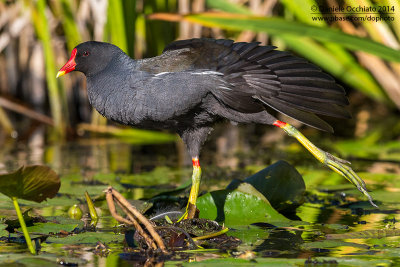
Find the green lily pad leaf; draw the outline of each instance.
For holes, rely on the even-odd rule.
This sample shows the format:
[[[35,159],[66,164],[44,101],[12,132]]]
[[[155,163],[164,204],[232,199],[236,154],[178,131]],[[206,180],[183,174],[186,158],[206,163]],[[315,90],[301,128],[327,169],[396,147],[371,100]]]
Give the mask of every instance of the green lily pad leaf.
[[[53,198],[57,193],[60,187],[60,180],[57,174],[47,166],[37,165],[33,165],[31,166],[23,166],[16,171],[11,173],[0,175],[0,192],[11,198],[16,197],[22,199],[39,202],[39,203],[48,198]]]
[[[295,168],[285,161],[279,161],[247,178],[243,182],[250,184],[260,192],[270,203],[277,211],[291,211],[295,209],[299,206],[304,203],[305,185],[303,178]],[[228,185],[227,189],[236,189],[239,185],[242,182],[237,180]]]
[[[27,266],[37,267],[44,266],[55,266],[57,263],[55,258],[53,261],[40,257],[31,257],[27,256],[23,257],[23,256],[15,254],[7,253],[7,257],[9,254],[10,256],[5,259],[0,259],[0,266],[4,267],[7,266],[13,267],[22,266],[20,267]]]
[[[81,220],[73,219],[68,217],[60,216],[50,216],[45,219],[49,222],[50,222],[62,225],[77,225],[78,228],[81,229],[84,227],[84,222]]]
[[[109,233],[99,232],[86,232],[82,233],[65,237],[50,237],[46,239],[46,242],[50,243],[54,243],[66,245],[72,244],[76,245],[81,244],[89,244],[94,245],[99,241],[103,243],[103,244],[112,243],[118,243],[123,242],[125,236],[120,234]]]
[[[290,221],[274,209],[265,197],[260,194],[251,184],[242,184],[235,190],[227,190],[229,189],[214,191],[206,194],[200,197],[197,202],[197,207],[200,211],[200,218],[215,220],[219,222],[223,222],[227,225],[235,226],[238,225],[244,225],[263,222],[268,223],[275,222]]]
[[[237,238],[241,240],[242,243],[241,246],[246,246],[247,250],[249,246],[251,246],[255,247],[263,243],[265,239],[267,239],[270,233],[270,230],[267,230],[263,228],[253,225],[247,225],[243,226],[238,226],[234,228],[236,229],[231,229],[227,233],[228,236],[232,236]]]
[[[326,235],[327,240],[328,239],[357,239],[376,238],[380,238],[396,236],[400,236],[400,229],[374,229],[370,230],[367,230],[363,231],[353,232],[341,234],[330,234]]]
[[[218,258],[206,259],[202,261],[198,262],[189,262],[191,263],[182,262],[182,266],[205,266],[209,267],[232,266],[264,266],[285,267],[312,266],[345,266],[349,267],[360,266],[392,266],[392,261],[388,259],[379,259],[363,258],[359,259],[354,257],[313,257],[311,260],[305,259],[277,258],[265,257],[264,258],[258,257],[250,260],[237,258],[228,257],[226,258]],[[166,262],[165,266],[176,266],[178,262],[174,261],[172,262]],[[308,264],[307,262],[312,262]]]
[[[301,245],[301,248],[306,249],[310,249],[317,248],[321,249],[322,248],[335,248],[343,246],[355,247],[357,248],[368,249],[369,247],[369,245],[355,243],[342,241],[343,240],[324,240],[322,241],[316,241],[308,243],[305,243]]]
[[[9,226],[6,224],[0,224],[0,237],[7,236],[9,235],[9,232],[6,230],[5,229]]]
[[[58,255],[47,253],[43,253],[40,255],[30,256],[25,253],[19,253],[11,252],[9,253],[2,253],[0,256],[0,266],[27,266],[32,267],[55,266],[60,266],[60,258],[64,262],[70,263],[69,267],[70,266],[82,266],[88,262],[84,259],[68,256],[64,254],[61,257]]]
[[[53,233],[54,234],[60,233],[60,231],[71,232],[76,228],[78,227],[78,224],[61,224],[49,222],[45,222],[47,223],[37,223],[33,226],[27,227],[29,233],[49,234]],[[20,228],[19,231],[23,231]]]

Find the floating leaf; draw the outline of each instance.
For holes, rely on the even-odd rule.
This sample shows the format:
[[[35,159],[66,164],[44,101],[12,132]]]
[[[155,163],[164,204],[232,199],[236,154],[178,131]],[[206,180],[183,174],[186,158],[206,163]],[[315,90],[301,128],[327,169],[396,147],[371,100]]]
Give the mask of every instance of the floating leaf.
[[[27,227],[27,228],[30,233],[47,234],[52,234],[50,233],[56,234],[61,232],[59,231],[71,232],[80,225],[78,224],[61,224],[49,222],[45,222],[47,223],[37,223],[36,222],[34,226]]]
[[[69,266],[83,266],[87,264],[87,260],[67,255],[64,253],[62,256],[49,253],[41,253],[40,255],[32,256],[27,255],[23,253],[16,253],[11,252],[9,253],[2,253],[0,256],[0,266],[26,266],[33,267],[54,266],[58,266],[62,265]]]
[[[287,258],[258,257],[251,259],[245,259],[229,257],[223,258],[217,258],[205,259],[200,262],[191,262],[189,265],[182,262],[182,266],[205,266],[209,267],[232,266],[267,266],[282,267],[315,266],[344,266],[348,267],[363,266],[393,266],[393,261],[388,259],[364,258],[359,259],[354,257],[313,257],[309,259],[305,258]],[[179,262],[166,263],[166,266],[178,265]]]
[[[346,233],[342,234],[327,234],[326,237],[328,239],[357,239],[376,238],[380,238],[396,236],[400,236],[400,229],[375,229],[371,230],[367,230],[363,231]]]
[[[35,165],[30,166],[24,166],[18,169],[17,171],[7,174],[0,175],[0,192],[11,198],[14,197],[27,200],[35,201],[40,203],[48,198],[53,198],[57,193],[60,187],[60,180],[57,174],[47,166]]]
[[[284,161],[279,161],[275,163],[251,176],[245,179],[244,182],[250,184],[262,194],[276,210],[281,211],[293,210],[304,203],[305,184],[303,178],[293,166]],[[232,190],[236,188],[239,182],[233,182],[226,188]]]
[[[84,232],[86,233],[82,233],[70,236],[64,237],[50,237],[46,239],[46,242],[53,243],[64,244],[64,245],[68,244],[72,244],[76,245],[81,244],[90,244],[94,245],[98,242],[102,242],[104,244],[115,242],[122,242],[124,239],[124,235],[110,233],[94,232]]]
[[[316,241],[302,244],[301,247],[303,249],[325,249],[341,247],[345,246],[350,247],[360,248],[364,249],[368,249],[369,245],[342,241],[343,240],[323,240],[321,241]]]
[[[271,230],[269,230],[253,225],[246,225],[244,226],[237,226],[233,229],[230,230],[227,234],[228,236],[232,236],[237,238],[241,240],[243,245],[248,246],[256,246],[261,244],[264,240],[268,238],[269,235]]]
[[[227,189],[210,192],[200,197],[197,202],[197,207],[200,211],[200,218],[204,218],[220,222],[224,222],[227,225],[243,225],[261,222],[287,222],[289,220],[274,209],[265,197],[260,194],[252,185],[243,183],[237,189],[232,191]]]
[[[6,224],[0,224],[0,237],[7,236],[9,235],[9,232],[5,229],[9,226]]]
[[[84,227],[84,222],[81,220],[76,219],[72,219],[68,217],[60,216],[48,216],[50,217],[45,217],[45,220],[46,218],[48,222],[51,222],[59,224],[77,224],[77,227],[81,229]]]

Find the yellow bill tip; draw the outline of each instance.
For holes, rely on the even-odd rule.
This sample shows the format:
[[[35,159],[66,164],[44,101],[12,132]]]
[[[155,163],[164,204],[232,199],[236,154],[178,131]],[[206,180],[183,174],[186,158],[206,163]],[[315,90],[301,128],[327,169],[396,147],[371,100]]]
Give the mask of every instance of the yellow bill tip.
[[[66,72],[64,71],[59,71],[56,76],[56,78],[57,78],[66,74]]]

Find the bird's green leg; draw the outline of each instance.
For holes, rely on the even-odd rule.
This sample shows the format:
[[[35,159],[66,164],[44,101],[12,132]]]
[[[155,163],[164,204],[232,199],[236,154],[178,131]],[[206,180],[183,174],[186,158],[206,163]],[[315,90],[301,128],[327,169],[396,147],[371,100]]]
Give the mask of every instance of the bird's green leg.
[[[179,220],[179,221],[183,219],[190,219],[194,218],[196,211],[196,205],[197,197],[199,192],[199,188],[201,179],[201,170],[199,161],[198,157],[193,157],[195,158],[192,158],[193,167],[192,180],[192,184],[191,188],[188,202],[185,213],[184,214]]]
[[[322,150],[317,147],[306,138],[303,134],[290,124],[278,120],[273,123],[273,125],[279,127],[285,131],[288,135],[293,137],[297,139],[310,153],[322,163],[330,168],[337,173],[343,176],[356,186],[358,190],[364,194],[368,199],[371,204],[375,207],[378,207],[374,203],[372,198],[367,191],[365,183],[353,170],[353,169],[347,165],[352,163],[334,156],[329,153]]]

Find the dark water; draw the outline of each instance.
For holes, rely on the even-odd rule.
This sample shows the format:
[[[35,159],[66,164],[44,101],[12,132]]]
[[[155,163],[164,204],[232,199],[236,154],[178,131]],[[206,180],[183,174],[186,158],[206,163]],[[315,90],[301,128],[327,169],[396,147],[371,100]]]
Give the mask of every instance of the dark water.
[[[288,158],[303,175],[307,185],[307,202],[297,209],[293,217],[297,218],[297,223],[290,225],[271,225],[265,224],[233,227],[228,234],[242,239],[242,243],[235,251],[207,251],[188,254],[172,261],[165,261],[167,265],[184,264],[190,261],[218,265],[225,264],[287,266],[307,265],[312,266],[382,266],[395,266],[400,263],[400,238],[392,230],[398,227],[400,200],[399,192],[400,178],[396,173],[385,173],[381,174],[362,172],[380,209],[372,208],[360,193],[342,179],[321,166],[311,158],[303,157],[306,152],[287,145],[282,151],[260,159],[258,150],[249,154],[244,153],[229,157],[229,152],[223,151],[220,155],[213,153],[213,147],[205,149],[203,169],[204,177],[201,189],[207,191],[222,189],[234,178],[242,178],[263,168],[283,155],[299,155],[297,159],[293,156]],[[30,266],[40,265],[40,260],[53,264],[61,260],[83,266],[127,266],[144,264],[130,256],[123,241],[123,236],[116,234],[116,221],[110,216],[105,201],[100,197],[109,184],[122,191],[128,199],[146,199],[162,192],[172,190],[190,179],[191,170],[187,157],[181,144],[172,143],[155,145],[135,145],[115,139],[90,138],[59,144],[43,146],[40,142],[27,144],[6,143],[0,151],[0,172],[10,172],[23,165],[36,164],[44,164],[50,166],[61,176],[62,184],[60,191],[56,198],[40,204],[24,201],[20,201],[23,211],[31,207],[30,216],[67,216],[68,208],[74,204],[78,204],[85,210],[83,193],[86,189],[94,199],[100,218],[98,229],[102,240],[116,237],[115,242],[107,243],[108,249],[105,255],[98,254],[92,241],[87,244],[82,244],[77,241],[70,243],[61,238],[57,240],[43,242],[40,255],[32,261],[23,244],[3,240],[0,244],[0,263],[13,261]],[[327,235],[359,232],[385,229],[385,236],[392,235],[388,237],[372,232],[369,237],[364,235],[328,240]],[[3,220],[13,216],[12,204],[6,196],[0,196],[0,216]],[[224,155],[239,168],[233,169],[226,165],[217,163]],[[354,169],[366,163],[355,161]],[[250,166],[249,159],[255,163]],[[250,253],[248,257],[242,256],[246,253]],[[276,148],[269,148],[273,153]]]

